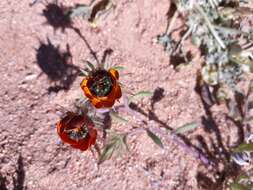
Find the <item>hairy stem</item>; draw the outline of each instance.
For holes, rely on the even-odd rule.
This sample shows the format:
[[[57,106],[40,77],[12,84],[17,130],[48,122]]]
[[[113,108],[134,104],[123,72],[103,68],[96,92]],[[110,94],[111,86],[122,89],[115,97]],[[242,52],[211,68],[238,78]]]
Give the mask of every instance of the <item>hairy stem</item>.
[[[164,139],[169,140],[168,137],[169,134],[171,140],[177,145],[184,149],[187,153],[191,154],[194,158],[201,160],[202,163],[209,166],[214,166],[214,163],[210,160],[202,153],[193,147],[189,145],[186,144],[181,137],[177,135],[172,133],[172,129],[168,129],[166,130],[170,132],[169,133],[159,128],[149,127],[153,129],[150,129],[155,132],[164,138]],[[123,95],[124,103],[124,107],[126,112],[134,116],[136,116],[137,119],[143,123],[145,123],[145,117],[143,117],[143,115],[134,110],[129,107],[129,102],[128,97]],[[146,129],[141,127],[142,128],[134,128],[128,135],[134,135],[144,132],[142,131],[146,131]]]
[[[168,23],[167,28],[165,33],[168,35],[170,34],[172,30],[176,20],[179,14],[179,12],[177,9],[173,16],[170,23]]]
[[[219,36],[217,32],[215,30],[212,24],[206,15],[203,10],[199,5],[195,5],[195,7],[197,10],[201,15],[205,21],[210,31],[218,43],[221,47],[223,49],[227,48],[226,47],[223,41]]]

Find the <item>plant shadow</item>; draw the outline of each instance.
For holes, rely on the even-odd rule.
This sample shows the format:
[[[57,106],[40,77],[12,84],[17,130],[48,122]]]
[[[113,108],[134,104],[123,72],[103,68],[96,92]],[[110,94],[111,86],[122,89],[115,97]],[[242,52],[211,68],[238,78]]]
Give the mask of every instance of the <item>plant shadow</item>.
[[[209,148],[202,135],[197,135],[196,139],[202,150],[211,159],[217,164],[217,166],[222,164],[224,167],[223,169],[217,168],[205,175],[203,172],[198,172],[197,177],[196,175],[198,184],[202,189],[206,189],[210,190],[215,189],[221,189],[227,179],[236,178],[240,172],[240,168],[232,162],[230,161],[231,153],[231,149],[225,147],[229,147],[229,144],[225,145],[224,141],[221,135],[221,132],[217,123],[216,122],[211,110],[211,108],[214,104],[218,104],[213,94],[207,84],[205,84],[201,79],[199,75],[197,78],[195,90],[200,98],[205,111],[205,115],[201,117],[202,124],[204,128],[205,132],[214,134],[215,139],[211,138],[208,139],[209,143],[207,144],[211,144],[211,148]],[[240,122],[236,122],[231,118],[226,115],[226,119],[232,121],[238,129],[238,145],[242,142],[244,138],[244,133],[243,126]],[[214,86],[214,92],[216,89]]]
[[[174,130],[165,122],[159,119],[159,117],[153,112],[154,104],[161,100],[164,96],[164,89],[163,89],[159,87],[154,91],[152,98],[151,96],[151,109],[148,110],[148,113],[145,112],[142,108],[138,107],[138,105],[134,103],[130,103],[129,107],[134,110],[141,114],[147,118],[152,121],[154,121],[159,124],[160,127],[163,128],[167,129],[170,131]],[[197,147],[192,143],[191,143],[189,139],[184,136],[185,135],[178,134],[177,137],[179,138],[172,138],[174,143],[178,145],[182,145],[186,150],[191,152],[192,154],[194,150],[194,154],[202,155],[203,154],[202,150]],[[181,141],[183,142],[180,142]]]
[[[46,19],[46,23],[45,24],[52,26],[54,30],[55,31],[59,29],[63,32],[68,28],[69,29],[73,30],[81,39],[85,44],[88,49],[89,49],[90,53],[98,64],[99,62],[96,53],[92,48],[85,37],[78,28],[73,26],[71,15],[72,12],[75,7],[67,7],[59,4],[57,0],[55,2],[46,4],[42,14]]]
[[[200,189],[209,190],[222,190],[227,187],[228,183],[227,182],[232,179],[233,180],[235,180],[240,172],[241,172],[241,170],[238,165],[236,165],[233,163],[232,163],[226,167],[221,171],[213,171],[211,174],[210,172],[206,173],[199,171],[196,176],[197,182],[198,182],[198,186]]]
[[[71,18],[70,16],[72,8],[73,7],[67,7],[60,4],[59,4],[57,0],[56,0],[52,3],[48,3],[46,4],[42,14],[46,19],[46,23],[44,24],[47,24],[53,27],[55,31],[59,29],[63,32],[64,32],[66,28],[72,28],[73,23]]]
[[[50,81],[54,82],[54,85],[48,88],[48,92],[57,92],[61,90],[68,90],[78,75],[79,73],[79,69],[78,67],[73,65],[72,62],[72,57],[69,46],[68,44],[66,47],[67,50],[65,52],[61,52],[58,45],[58,47],[57,47],[53,45],[49,39],[47,39],[47,43],[41,42],[39,47],[36,51],[36,62],[37,64],[40,68],[42,72],[43,73],[47,75]]]
[[[11,176],[13,185],[13,190],[23,190],[27,189],[25,185],[24,186],[25,178],[25,172],[24,167],[23,158],[21,154],[20,153],[17,161],[17,165],[15,170],[16,174]],[[9,183],[9,182],[6,177],[4,177],[0,172],[0,189],[3,190],[8,190],[7,186]]]
[[[214,190],[221,189],[225,183],[227,179],[236,178],[240,172],[240,168],[232,162],[230,160],[230,154],[231,150],[225,146],[218,124],[217,124],[210,108],[216,102],[213,98],[211,92],[208,92],[206,86],[201,85],[200,86],[198,82],[195,89],[199,95],[201,99],[203,106],[205,110],[205,115],[201,117],[201,122],[206,133],[214,133],[214,138],[209,138],[207,143],[203,135],[197,135],[195,140],[197,140],[197,145],[193,144],[185,135],[177,135],[188,147],[190,147],[196,150],[194,151],[206,156],[213,165],[207,174],[201,171],[196,175],[198,185],[201,189]],[[136,104],[132,103],[130,104],[130,108],[140,113],[149,119],[154,121],[160,125],[160,127],[166,128],[172,131],[172,128],[164,122],[160,120],[158,116],[153,111],[155,101],[152,99],[157,99],[154,96],[158,94],[163,94],[163,90],[157,90],[157,91],[152,98],[151,108],[147,113]],[[219,168],[222,164],[225,168]],[[208,144],[211,145],[211,148],[208,147]],[[158,100],[162,100],[159,97]],[[162,91],[162,93],[157,92]]]
[[[154,109],[154,105],[165,97],[164,93],[164,89],[160,87],[157,87],[154,91],[153,96],[151,98],[151,106],[152,110]]]
[[[188,51],[185,56],[182,55],[178,53],[170,55],[170,64],[173,65],[173,69],[177,70],[178,66],[182,65],[183,64],[188,64],[189,60],[193,59],[192,58],[192,56],[191,52]]]
[[[13,176],[13,182],[14,186],[13,190],[23,190],[27,188],[24,187],[25,173],[23,159],[22,155],[19,155],[18,161],[17,164],[17,168],[16,170],[17,176],[16,180]]]
[[[5,177],[0,174],[0,189],[3,190],[8,190],[7,187],[7,181],[6,177]]]

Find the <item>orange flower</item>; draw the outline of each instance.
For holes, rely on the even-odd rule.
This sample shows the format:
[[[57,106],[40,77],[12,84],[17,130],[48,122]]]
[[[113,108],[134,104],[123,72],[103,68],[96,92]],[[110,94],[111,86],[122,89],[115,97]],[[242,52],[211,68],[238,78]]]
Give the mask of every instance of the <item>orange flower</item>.
[[[120,86],[118,82],[119,76],[119,72],[113,69],[109,69],[108,71],[104,70],[97,70],[83,80],[80,85],[86,97],[89,98],[93,106],[97,108],[109,108],[113,106],[115,102],[115,100],[118,100],[122,95]]]
[[[62,141],[69,144],[73,147],[79,149],[83,151],[87,150],[90,146],[95,144],[97,135],[97,131],[93,128],[94,126],[92,122],[87,116],[79,115],[76,114],[72,112],[67,112],[67,114],[64,118],[57,122],[57,132]]]

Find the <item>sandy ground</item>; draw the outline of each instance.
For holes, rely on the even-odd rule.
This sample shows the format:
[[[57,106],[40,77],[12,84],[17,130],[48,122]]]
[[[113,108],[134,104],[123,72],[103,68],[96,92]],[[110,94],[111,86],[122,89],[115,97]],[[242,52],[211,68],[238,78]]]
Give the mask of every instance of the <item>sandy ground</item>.
[[[190,155],[168,138],[162,138],[165,145],[164,150],[160,149],[144,134],[136,136],[128,140],[130,151],[120,158],[114,158],[105,162],[98,168],[91,152],[81,152],[59,143],[54,124],[58,119],[56,108],[57,104],[68,107],[74,99],[80,96],[82,92],[79,87],[82,77],[73,77],[65,90],[54,88],[57,82],[64,83],[66,73],[46,73],[42,66],[38,64],[39,48],[48,47],[51,52],[58,50],[62,53],[62,59],[71,60],[74,65],[82,66],[82,59],[92,59],[89,49],[72,28],[67,28],[63,33],[61,29],[55,30],[50,25],[44,24],[46,20],[42,13],[46,6],[39,3],[30,7],[31,0],[1,0],[0,5],[0,58],[1,62],[0,73],[0,130],[0,190],[7,190],[95,190],[99,189],[108,190],[149,190],[159,189],[174,190],[223,189],[215,184],[215,180],[222,178],[222,168],[211,171],[198,160]],[[167,0],[118,0],[114,11],[110,13],[106,19],[98,21],[98,29],[92,29],[88,23],[81,19],[75,19],[72,24],[79,29],[95,52],[101,57],[105,49],[109,48],[113,50],[110,60],[112,64],[126,67],[120,76],[120,81],[127,86],[134,92],[142,90],[156,91],[160,97],[152,105],[150,99],[146,98],[137,105],[149,116],[150,123],[157,127],[162,125],[176,128],[188,122],[197,121],[206,117],[200,98],[194,90],[196,83],[196,72],[198,68],[198,64],[185,68],[181,72],[176,72],[171,65],[169,57],[164,51],[162,46],[153,42],[154,37],[164,32],[166,25],[166,15],[171,3]],[[228,137],[239,132],[221,113],[222,106],[213,108],[213,118],[216,123],[216,130],[207,129],[203,126],[184,136],[205,154],[215,157],[221,149],[221,143],[228,152],[227,147],[237,140]],[[59,2],[67,6],[77,3],[87,3],[87,1],[77,1],[63,0]],[[114,125],[111,127],[126,130],[130,126]],[[66,69],[74,70],[74,66]]]

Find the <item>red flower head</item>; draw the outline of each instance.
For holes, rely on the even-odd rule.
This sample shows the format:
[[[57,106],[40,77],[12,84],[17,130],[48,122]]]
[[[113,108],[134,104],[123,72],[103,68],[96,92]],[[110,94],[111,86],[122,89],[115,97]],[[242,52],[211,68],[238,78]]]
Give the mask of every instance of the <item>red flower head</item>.
[[[88,76],[84,79],[83,80],[80,85],[86,97],[89,98],[93,106],[97,108],[110,108],[114,105],[115,101],[115,100],[119,99],[122,95],[120,86],[118,81],[119,77],[119,74],[117,70],[112,69],[106,70],[101,69],[95,71]]]
[[[73,147],[79,149],[83,151],[87,150],[90,146],[95,144],[97,135],[97,131],[94,129],[94,125],[90,119],[86,116],[82,115],[78,115],[72,112],[67,112],[67,114],[64,118],[57,122],[57,132],[62,141],[69,144]]]

